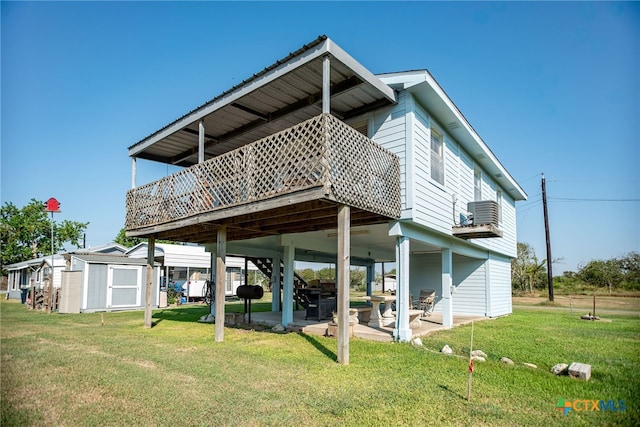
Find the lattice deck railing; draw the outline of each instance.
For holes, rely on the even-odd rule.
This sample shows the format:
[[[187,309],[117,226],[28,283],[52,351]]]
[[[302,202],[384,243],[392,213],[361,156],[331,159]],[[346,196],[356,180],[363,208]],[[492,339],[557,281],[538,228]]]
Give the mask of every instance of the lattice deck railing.
[[[324,187],[338,202],[389,217],[400,217],[400,174],[398,158],[346,124],[331,115],[323,114],[260,140],[188,168],[156,181],[128,191],[126,199],[126,229],[131,230],[158,225],[225,208],[263,201],[278,196],[315,187]]]

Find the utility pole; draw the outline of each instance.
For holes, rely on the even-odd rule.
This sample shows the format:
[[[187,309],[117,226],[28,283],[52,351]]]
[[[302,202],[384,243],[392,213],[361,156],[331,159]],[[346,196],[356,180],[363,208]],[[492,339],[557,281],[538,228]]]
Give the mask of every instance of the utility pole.
[[[545,232],[546,241],[547,263],[547,277],[548,283],[549,301],[554,302],[553,278],[552,269],[552,260],[550,239],[549,226],[547,203],[546,190],[546,183],[544,173],[542,173],[541,183],[542,189],[542,198],[544,214]]]

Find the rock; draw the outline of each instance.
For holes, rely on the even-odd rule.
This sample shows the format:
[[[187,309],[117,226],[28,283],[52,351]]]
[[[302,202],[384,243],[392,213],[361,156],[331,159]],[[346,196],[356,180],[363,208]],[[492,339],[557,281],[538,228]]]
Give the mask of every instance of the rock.
[[[562,363],[560,363],[555,365],[551,368],[551,372],[555,375],[561,375],[565,373],[568,367],[568,364]]]
[[[418,336],[418,338],[414,338],[411,342],[412,345],[417,346],[419,347],[423,345],[421,340]]]
[[[446,345],[442,348],[441,352],[447,355],[451,355],[453,352],[451,348],[447,345]]]
[[[506,357],[502,357],[500,360],[500,361],[509,365],[514,365],[514,362],[510,359]]]
[[[475,361],[484,362],[486,359],[484,357],[476,355],[474,355],[470,358]]]
[[[209,314],[201,317],[200,318],[198,321],[200,323],[214,323],[215,321],[215,316],[211,315],[213,314]]]
[[[537,369],[537,365],[530,363],[523,363],[523,365],[534,369]]]
[[[272,329],[272,331],[277,332],[284,332],[285,330],[284,326],[281,324],[276,324]]]
[[[575,362],[573,362],[568,369],[568,374],[572,377],[586,381],[590,380],[591,372],[591,365]]]
[[[486,359],[488,356],[481,350],[474,350],[472,351],[471,352],[471,357],[478,356]]]

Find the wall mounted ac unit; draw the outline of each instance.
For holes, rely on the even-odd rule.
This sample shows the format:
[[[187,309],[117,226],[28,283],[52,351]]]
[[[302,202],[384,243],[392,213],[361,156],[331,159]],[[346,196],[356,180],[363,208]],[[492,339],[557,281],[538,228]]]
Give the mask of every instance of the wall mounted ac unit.
[[[499,211],[500,207],[497,202],[490,200],[469,202],[467,208],[472,218],[473,225],[494,224],[492,225],[498,226],[499,220]]]

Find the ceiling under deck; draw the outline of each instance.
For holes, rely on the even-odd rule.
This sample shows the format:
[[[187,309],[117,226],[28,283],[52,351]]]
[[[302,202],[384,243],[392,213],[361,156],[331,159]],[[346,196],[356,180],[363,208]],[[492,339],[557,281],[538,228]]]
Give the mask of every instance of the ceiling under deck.
[[[372,110],[395,103],[395,92],[362,66],[324,35],[245,81],[216,97],[137,143],[129,148],[129,156],[182,166],[189,166],[198,162],[199,124],[201,119],[204,126],[205,146],[205,159],[214,157],[290,127],[322,112],[323,59],[328,56],[330,61],[330,109],[332,114],[344,121]]]
[[[335,202],[325,199],[318,199],[257,212],[246,213],[215,220],[198,222],[198,217],[190,219],[193,224],[174,228],[169,223],[164,230],[157,230],[152,233],[156,239],[163,239],[204,244],[216,242],[218,231],[224,224],[227,228],[227,240],[232,241],[252,239],[269,236],[335,229],[337,228],[338,209],[339,205]],[[351,227],[366,225],[388,223],[389,218],[356,208],[351,208]]]

